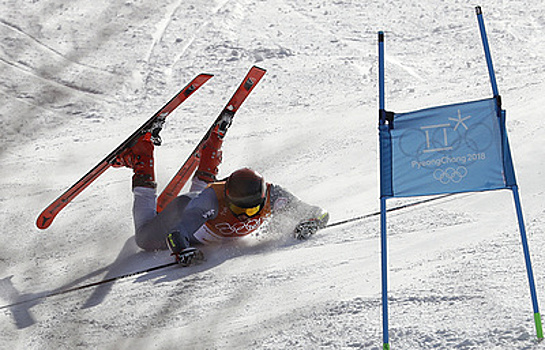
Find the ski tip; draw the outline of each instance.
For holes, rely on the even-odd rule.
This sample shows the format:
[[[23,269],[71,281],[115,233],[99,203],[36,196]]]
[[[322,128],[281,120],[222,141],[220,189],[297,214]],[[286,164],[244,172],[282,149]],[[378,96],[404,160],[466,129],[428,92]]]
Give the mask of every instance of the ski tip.
[[[53,217],[49,217],[45,215],[41,214],[37,219],[36,224],[37,227],[42,230],[48,228],[51,224],[53,220]]]
[[[255,65],[251,68],[253,69],[257,69],[260,70],[264,72],[266,72],[266,69],[259,67]]]
[[[196,77],[182,90],[185,97],[186,99],[205,83],[210,79],[213,77],[213,74],[201,73]]]
[[[189,85],[192,85],[192,83],[198,83],[196,84],[200,87],[202,85],[214,76],[213,74],[204,73],[200,73]]]

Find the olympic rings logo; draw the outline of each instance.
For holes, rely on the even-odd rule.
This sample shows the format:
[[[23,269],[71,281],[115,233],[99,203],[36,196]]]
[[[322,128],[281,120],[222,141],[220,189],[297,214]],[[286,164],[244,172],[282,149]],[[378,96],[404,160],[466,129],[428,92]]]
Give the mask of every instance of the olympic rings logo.
[[[444,170],[440,169],[436,169],[433,174],[434,178],[439,181],[443,184],[455,183],[459,183],[468,173],[467,168],[463,166],[459,166],[456,168],[450,167]]]
[[[217,230],[217,234],[223,237],[238,237],[247,235],[256,230],[261,226],[264,221],[264,219],[260,217],[258,218],[252,219],[245,222],[239,222],[232,225],[227,222],[215,224],[215,229]]]

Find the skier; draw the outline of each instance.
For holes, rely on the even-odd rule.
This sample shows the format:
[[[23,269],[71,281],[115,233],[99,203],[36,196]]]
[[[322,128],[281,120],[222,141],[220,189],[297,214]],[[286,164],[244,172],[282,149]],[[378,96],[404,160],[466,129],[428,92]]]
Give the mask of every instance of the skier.
[[[202,253],[195,246],[239,239],[255,231],[265,223],[273,230],[290,230],[297,239],[306,239],[320,229],[325,227],[329,219],[329,213],[316,206],[308,205],[278,185],[267,183],[259,173],[248,168],[239,169],[223,180],[217,181],[218,169],[222,159],[221,147],[224,140],[215,129],[201,149],[201,157],[199,166],[192,180],[190,192],[177,197],[160,213],[155,212],[157,199],[153,157],[154,145],[151,140],[151,134],[147,133],[140,137],[135,145],[121,153],[116,159],[116,167],[128,167],[133,169],[132,185],[134,197],[133,212],[136,242],[139,247],[148,251],[170,249],[177,262],[183,265],[189,265],[193,259],[203,259]]]

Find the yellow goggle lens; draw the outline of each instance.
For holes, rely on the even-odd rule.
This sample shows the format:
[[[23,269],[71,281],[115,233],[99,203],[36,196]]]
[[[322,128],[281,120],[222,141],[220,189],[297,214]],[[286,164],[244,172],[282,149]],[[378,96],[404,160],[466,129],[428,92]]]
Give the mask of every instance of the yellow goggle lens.
[[[245,208],[239,207],[231,203],[229,206],[230,210],[236,215],[240,215],[244,214],[248,216],[249,217],[256,215],[260,210],[262,205],[258,205],[254,207],[249,208]]]

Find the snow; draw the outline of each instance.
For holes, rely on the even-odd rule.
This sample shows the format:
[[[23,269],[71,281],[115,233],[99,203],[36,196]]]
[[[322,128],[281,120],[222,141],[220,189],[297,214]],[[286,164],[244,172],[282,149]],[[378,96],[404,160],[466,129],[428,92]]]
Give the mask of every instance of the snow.
[[[398,112],[492,96],[473,3],[465,1],[428,0],[367,2],[344,0],[228,0],[214,1],[180,0],[75,1],[3,0],[0,13],[0,121],[3,132],[0,155],[0,221],[0,348],[11,349],[319,349],[382,349],[379,222],[377,215],[325,229],[307,242],[296,242],[284,234],[260,236],[240,245],[206,249],[207,262],[190,268],[171,267],[56,296],[44,297],[51,293],[172,262],[167,252],[145,253],[134,246],[131,212],[130,169],[111,169],[62,211],[48,230],[40,231],[34,225],[40,211],[90,169],[200,71],[216,75],[169,117],[162,134],[165,144],[156,150],[158,187],[164,186],[214,119],[252,64],[267,69],[267,73],[238,113],[224,147],[223,175],[242,166],[251,166],[306,201],[328,209],[334,223],[378,211],[377,150],[377,31],[385,30],[387,108]],[[530,296],[511,192],[496,192],[456,195],[389,214],[390,343],[393,349],[541,349],[544,345],[536,340]],[[481,0],[502,101],[508,113],[508,128],[521,194],[538,295],[545,303],[544,200],[545,143],[544,126],[545,8],[539,0]],[[388,201],[389,208],[409,201],[397,199]]]

